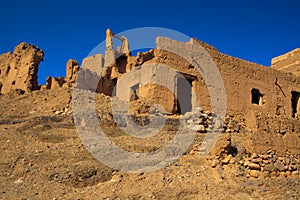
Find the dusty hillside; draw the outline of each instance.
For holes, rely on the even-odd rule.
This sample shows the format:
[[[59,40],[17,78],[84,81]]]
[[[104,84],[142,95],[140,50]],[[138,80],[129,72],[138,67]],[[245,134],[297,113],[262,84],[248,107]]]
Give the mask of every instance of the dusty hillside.
[[[0,96],[1,105],[0,110],[0,143],[1,149],[0,190],[0,199],[229,199],[299,199],[299,173],[280,173],[274,172],[271,176],[255,178],[250,176],[247,172],[247,168],[238,163],[243,159],[236,156],[213,168],[211,162],[199,158],[198,143],[194,143],[190,150],[174,164],[158,171],[138,174],[134,174],[114,171],[93,158],[85,149],[77,134],[73,123],[71,109],[69,105],[71,93],[68,89],[37,91],[27,94],[12,93]],[[106,123],[106,133],[112,138],[128,148],[137,151],[147,151],[151,147],[143,149],[143,145],[135,146],[123,136],[113,123]],[[98,101],[102,101],[103,109],[104,102],[109,103],[103,95],[99,95]],[[163,135],[167,132],[173,132],[172,128],[168,127],[160,133]],[[153,147],[158,144],[155,140],[148,144]],[[198,139],[201,143],[201,134]]]

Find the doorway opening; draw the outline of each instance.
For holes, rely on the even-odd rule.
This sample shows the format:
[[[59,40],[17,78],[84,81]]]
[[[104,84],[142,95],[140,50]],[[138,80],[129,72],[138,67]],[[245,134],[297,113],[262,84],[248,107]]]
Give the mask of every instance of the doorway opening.
[[[177,98],[177,113],[179,113],[183,115],[187,112],[191,112],[193,109],[195,102],[195,97],[194,90],[193,85],[194,87],[194,82],[196,79],[196,77],[187,74],[179,73],[177,75],[177,92],[176,90]]]

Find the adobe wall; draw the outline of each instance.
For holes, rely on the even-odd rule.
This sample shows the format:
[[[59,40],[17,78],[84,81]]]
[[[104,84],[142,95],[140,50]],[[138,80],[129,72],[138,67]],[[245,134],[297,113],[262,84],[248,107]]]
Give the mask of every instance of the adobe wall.
[[[283,153],[288,149],[296,153],[300,153],[299,144],[300,123],[299,116],[292,116],[292,91],[300,92],[300,77],[295,75],[239,59],[228,56],[219,52],[214,48],[195,39],[194,42],[199,42],[208,52],[218,67],[223,79],[226,91],[227,115],[232,117],[247,128],[247,132],[253,134],[249,134],[251,145],[244,143],[250,150],[261,153],[271,148],[275,148],[278,152]],[[160,50],[155,50],[155,58],[150,61],[168,64],[173,67],[176,71],[197,76],[197,81],[195,81],[195,87],[197,94],[198,105],[206,110],[210,110],[210,97],[204,79],[191,68],[190,64],[183,59],[172,53]],[[262,96],[262,100],[257,104],[252,103],[252,95],[251,91],[253,88],[258,89]],[[161,42],[176,44],[177,42],[166,38]]]
[[[247,141],[242,141],[244,140],[240,129],[238,128],[232,132],[234,139],[238,143],[246,147],[248,151],[262,153],[270,149],[275,149],[280,154],[284,154],[287,149],[291,152],[296,153],[300,153],[299,144],[300,123],[299,118],[299,113],[293,116],[292,101],[292,92],[300,92],[300,78],[293,74],[282,71],[239,59],[220,53],[214,48],[204,43],[197,40],[191,40],[188,44],[200,43],[207,51],[212,58],[220,72],[223,80],[226,92],[226,99],[227,115],[239,124],[236,126],[243,127],[243,131],[248,134]],[[139,91],[140,98],[134,104],[139,109],[137,113],[150,111],[144,108],[156,104],[163,106],[168,113],[175,113],[178,109],[176,99],[174,95],[174,90],[176,95],[176,74],[182,74],[188,77],[196,77],[192,83],[193,92],[196,97],[196,105],[206,110],[211,110],[211,98],[204,79],[193,65],[183,58],[173,53],[158,48],[146,53],[140,53],[137,57],[127,56],[126,72],[118,73],[118,79],[117,96],[126,101],[130,100],[131,94],[130,87],[138,83],[140,84]],[[159,38],[157,41],[157,46],[161,46],[160,42],[170,46],[174,45],[179,46],[183,43],[166,38]],[[176,73],[170,73],[165,70],[160,70],[149,67],[150,64],[160,64],[173,68]],[[259,101],[255,102],[252,91],[259,91]],[[160,79],[164,80],[159,84],[142,84],[146,82],[154,82]],[[117,61],[116,68],[120,64]],[[160,86],[165,84],[167,87]],[[172,92],[170,88],[174,88]]]
[[[46,78],[46,84],[42,86],[41,85],[41,89],[50,89],[52,90],[62,88],[69,88],[73,87],[74,84],[77,76],[77,72],[79,71],[80,67],[77,61],[75,60],[69,59],[66,64],[66,77],[58,77],[58,78],[50,76]]]
[[[95,72],[95,73],[100,75],[102,72],[102,71],[104,64],[104,59],[102,55],[103,54],[98,54],[91,56],[83,59],[82,64],[82,68],[88,69],[93,72]]]
[[[38,83],[38,70],[39,64],[43,61],[44,53],[41,49],[33,45],[23,42],[16,46],[13,53],[10,52],[0,55],[0,93],[5,94],[15,90],[20,90],[23,92],[29,92],[34,90],[45,89],[57,89],[62,87],[67,88],[73,87],[76,79],[76,75],[80,67],[77,61],[69,59],[66,64],[66,77],[58,77],[58,78],[49,76],[46,80],[46,84],[41,86]]]
[[[292,116],[291,95],[291,91],[300,91],[300,77],[267,67],[228,56],[214,50],[208,49],[209,52],[219,68],[223,78],[225,85],[227,96],[227,103],[228,113],[231,114],[240,115],[248,118],[252,118],[254,114],[258,112],[263,114],[276,115],[280,115],[290,117]],[[261,105],[258,105],[251,103],[251,92],[252,88],[258,89],[263,96]]]
[[[274,58],[271,61],[271,67],[275,69],[284,71],[292,73],[297,76],[300,76],[300,48],[295,49],[287,53]]]
[[[13,53],[10,52],[0,55],[0,93],[4,94],[8,93],[13,90],[20,89],[26,92],[39,89],[37,78],[38,68],[39,64],[43,59],[44,54],[42,50],[35,46],[23,42],[16,46]]]
[[[117,83],[116,90],[116,96],[121,100],[128,102],[132,100],[133,91],[132,87],[138,87],[138,98],[149,103],[154,104],[152,103],[160,104],[163,106],[166,113],[171,114],[175,112],[175,100],[174,91],[175,85],[176,71],[171,68],[162,66],[155,63],[146,63],[139,68],[135,68],[125,74],[119,78]]]
[[[300,92],[300,78],[294,75],[253,63],[222,54],[214,48],[199,41],[195,41],[202,44],[211,56],[219,69],[223,79],[226,91],[227,102],[227,112],[229,115],[233,114],[242,118],[250,117],[257,112],[273,115],[284,115],[290,117],[292,116],[291,97],[291,92],[296,91]],[[198,105],[206,109],[210,109],[210,96],[206,87],[204,79],[201,76],[186,60],[172,53],[161,50],[154,50],[155,57],[148,62],[162,63],[172,67],[179,72],[192,75],[197,77],[196,86]],[[261,105],[251,103],[251,90],[254,88],[258,89],[262,95],[262,100]],[[176,42],[166,38],[164,42]]]

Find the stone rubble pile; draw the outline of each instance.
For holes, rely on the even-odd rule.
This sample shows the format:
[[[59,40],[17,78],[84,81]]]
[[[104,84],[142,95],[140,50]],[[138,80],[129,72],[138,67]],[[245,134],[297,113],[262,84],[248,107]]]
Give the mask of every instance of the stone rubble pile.
[[[274,150],[269,150],[262,154],[253,153],[249,154],[243,153],[237,153],[234,157],[230,154],[225,156],[215,156],[215,158],[210,161],[211,167],[215,168],[219,166],[219,167],[223,167],[226,165],[238,165],[240,170],[241,174],[236,174],[237,176],[244,175],[249,178],[251,177],[258,178],[265,178],[281,176],[283,177],[292,176],[299,177],[300,165],[300,158],[288,152],[283,156],[278,156]]]
[[[226,116],[225,118],[217,115],[209,111],[204,111],[201,107],[197,107],[194,112],[189,112],[185,113],[183,117],[184,121],[184,126],[189,129],[193,131],[196,131],[200,133],[205,133],[213,131],[219,131],[229,133],[237,132],[235,133],[243,132],[246,130],[245,126],[233,118],[233,116]]]

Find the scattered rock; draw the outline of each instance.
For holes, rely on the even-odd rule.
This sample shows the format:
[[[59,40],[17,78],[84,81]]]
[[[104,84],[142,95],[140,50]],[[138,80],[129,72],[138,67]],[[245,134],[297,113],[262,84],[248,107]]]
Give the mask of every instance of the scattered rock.
[[[248,165],[249,169],[254,170],[260,170],[261,168],[259,164],[255,163],[249,163]]]
[[[237,158],[231,158],[229,163],[231,164],[235,164],[237,160],[235,159]]]
[[[253,153],[252,155],[251,153],[251,159],[255,159],[259,158],[258,154],[257,153]]]
[[[269,178],[270,176],[270,172],[268,171],[264,171],[262,172],[263,174],[264,179],[265,178]]]
[[[229,164],[230,161],[232,157],[232,155],[230,154],[228,155],[222,160],[222,164]]]
[[[283,158],[283,162],[286,166],[287,165],[290,163],[290,159],[285,157]]]
[[[219,160],[215,159],[213,161],[212,159],[211,166],[212,167],[214,168],[220,163]]]
[[[19,185],[23,183],[23,178],[20,178],[14,182],[14,184]]]
[[[294,171],[290,173],[292,174],[290,175],[297,176],[299,175],[299,171]]]
[[[295,158],[291,158],[290,160],[290,164],[295,165],[297,164],[297,160]]]
[[[63,111],[55,111],[55,114],[58,115],[63,113]]]
[[[270,155],[274,154],[273,153],[273,151],[271,149],[266,152],[266,153]]]
[[[264,160],[267,160],[269,158],[268,155],[263,154],[259,156]]]
[[[275,166],[272,164],[267,164],[266,166],[265,164],[264,171],[266,171],[271,172],[275,170]]]
[[[250,170],[250,172],[249,173],[251,177],[258,178],[258,177],[260,173],[260,171],[256,170]]]
[[[275,166],[277,170],[281,172],[285,170],[285,168],[284,164],[278,161],[273,165]]]
[[[255,158],[251,159],[252,164],[253,163],[257,163],[257,164],[262,162],[262,159],[257,157],[258,158]]]

